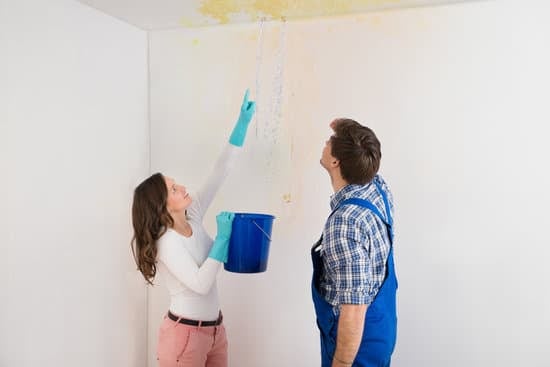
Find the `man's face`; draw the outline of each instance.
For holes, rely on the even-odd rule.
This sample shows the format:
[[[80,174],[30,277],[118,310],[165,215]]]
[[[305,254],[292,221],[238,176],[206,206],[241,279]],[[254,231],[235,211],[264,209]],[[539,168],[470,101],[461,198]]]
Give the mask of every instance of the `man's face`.
[[[331,141],[330,137],[325,143],[320,161],[320,163],[324,168],[328,170],[333,166],[335,161],[336,161],[336,158],[332,156]]]

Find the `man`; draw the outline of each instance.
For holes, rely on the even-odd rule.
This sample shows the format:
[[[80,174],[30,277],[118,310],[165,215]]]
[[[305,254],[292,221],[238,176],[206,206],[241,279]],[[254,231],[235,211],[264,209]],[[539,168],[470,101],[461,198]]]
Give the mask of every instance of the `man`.
[[[397,280],[394,272],[392,219],[393,205],[392,196],[384,180],[377,174],[381,158],[380,143],[372,130],[351,119],[336,119],[330,125],[334,133],[326,143],[320,162],[329,174],[334,192],[330,202],[332,211],[326,222],[322,237],[312,248],[313,271],[312,292],[321,339],[322,367],[389,367],[396,338],[396,300]]]

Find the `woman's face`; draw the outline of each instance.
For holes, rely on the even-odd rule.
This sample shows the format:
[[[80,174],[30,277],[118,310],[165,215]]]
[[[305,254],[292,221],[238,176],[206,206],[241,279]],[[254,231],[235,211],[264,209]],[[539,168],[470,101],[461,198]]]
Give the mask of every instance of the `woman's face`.
[[[177,184],[173,179],[168,177],[164,177],[167,188],[168,193],[166,206],[169,213],[177,213],[186,210],[190,205],[192,201],[191,197],[184,186]]]

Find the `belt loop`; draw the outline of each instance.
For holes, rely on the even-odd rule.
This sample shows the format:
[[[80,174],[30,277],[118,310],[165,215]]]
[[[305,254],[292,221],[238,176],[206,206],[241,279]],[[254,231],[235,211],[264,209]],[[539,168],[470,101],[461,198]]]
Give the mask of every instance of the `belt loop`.
[[[176,321],[175,322],[174,328],[176,328],[178,326],[179,322],[180,321],[182,317],[178,315],[178,317]]]

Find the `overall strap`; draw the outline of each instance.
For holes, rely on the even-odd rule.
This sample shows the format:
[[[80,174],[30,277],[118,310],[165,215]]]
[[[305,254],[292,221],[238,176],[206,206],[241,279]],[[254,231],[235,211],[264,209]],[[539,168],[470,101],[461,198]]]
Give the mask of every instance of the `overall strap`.
[[[388,222],[380,212],[377,207],[373,205],[370,201],[358,198],[350,198],[345,200],[340,203],[339,207],[342,206],[349,204],[357,205],[363,207],[370,209],[373,213],[381,219],[386,225],[390,225],[389,220]]]
[[[374,181],[375,184],[378,191],[381,195],[383,199],[385,207],[386,212],[387,224],[390,226],[394,225],[393,224],[393,219],[390,212],[390,206],[388,201],[387,194],[383,191],[378,182]]]

